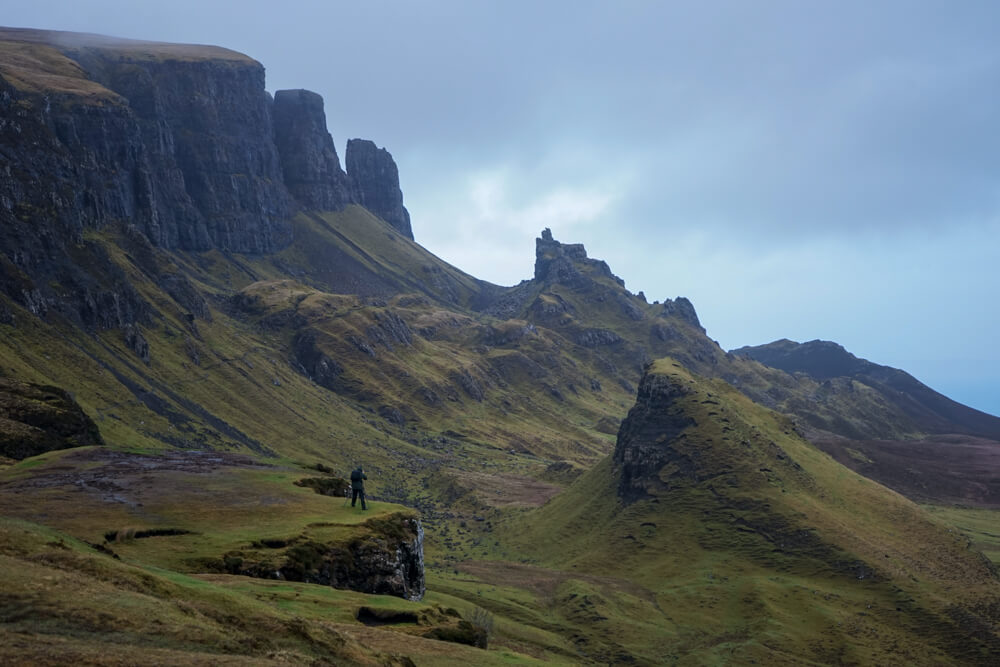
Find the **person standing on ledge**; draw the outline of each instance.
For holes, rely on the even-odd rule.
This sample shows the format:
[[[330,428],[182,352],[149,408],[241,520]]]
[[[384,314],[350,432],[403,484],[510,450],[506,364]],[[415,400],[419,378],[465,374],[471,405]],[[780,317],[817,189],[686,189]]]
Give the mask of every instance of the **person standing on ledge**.
[[[352,471],[350,477],[351,481],[352,495],[351,506],[354,507],[357,500],[360,496],[362,510],[366,510],[365,486],[363,481],[367,479],[361,464],[356,469]]]

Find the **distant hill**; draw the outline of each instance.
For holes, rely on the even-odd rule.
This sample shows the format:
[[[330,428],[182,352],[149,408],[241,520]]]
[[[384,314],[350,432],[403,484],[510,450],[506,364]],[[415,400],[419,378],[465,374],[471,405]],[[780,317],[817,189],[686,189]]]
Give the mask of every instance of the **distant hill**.
[[[979,411],[951,400],[921,383],[906,372],[856,357],[837,343],[818,340],[801,343],[783,339],[765,345],[744,347],[732,350],[733,354],[754,359],[768,366],[792,373],[802,373],[818,381],[831,383],[838,378],[847,378],[870,387],[895,404],[922,430],[928,433],[958,433],[1000,440],[1000,418]]]

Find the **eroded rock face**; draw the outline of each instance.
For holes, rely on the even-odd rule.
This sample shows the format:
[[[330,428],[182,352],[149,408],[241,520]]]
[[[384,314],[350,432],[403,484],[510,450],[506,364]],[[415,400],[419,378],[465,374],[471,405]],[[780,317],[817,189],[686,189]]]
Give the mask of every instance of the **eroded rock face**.
[[[293,343],[293,363],[305,375],[318,384],[333,391],[342,391],[344,388],[342,384],[341,376],[344,370],[342,366],[326,354],[319,346],[317,342],[317,335],[314,331],[306,329],[298,334]]]
[[[426,591],[423,549],[424,534],[420,520],[399,515],[371,520],[363,525],[370,532],[343,543],[323,543],[307,540],[296,540],[279,546],[283,551],[277,563],[247,561],[244,552],[228,553],[224,560],[230,572],[254,577],[312,583],[372,594],[391,595],[414,601],[421,599]]]
[[[361,203],[412,239],[408,214],[403,207],[396,166],[387,151],[358,140],[348,152],[354,178],[343,173],[327,129],[321,96],[303,90],[281,91],[273,101],[264,88],[264,67],[249,57],[221,48],[135,42],[94,36],[17,29],[0,34],[0,40],[22,59],[0,63],[0,290],[37,317],[59,313],[90,329],[120,328],[147,321],[153,309],[131,288],[114,262],[87,234],[108,228],[132,240],[144,239],[152,258],[154,247],[170,250],[272,253],[291,243],[291,218],[297,207],[336,210],[349,203]],[[208,310],[193,289],[174,281],[171,294],[194,318],[209,319]],[[157,268],[133,255],[150,275]]]
[[[668,299],[664,301],[662,311],[663,316],[669,317],[674,316],[690,324],[703,332],[705,331],[700,322],[693,305],[687,297],[678,297],[673,300]]]
[[[409,214],[403,205],[403,196],[399,186],[398,169],[390,153],[383,148],[379,148],[371,141],[359,139],[350,139],[347,144],[346,159],[347,172],[354,187],[354,201],[384,220],[403,235],[410,239],[414,239],[411,227]]]
[[[0,377],[0,456],[21,459],[57,449],[104,444],[97,426],[67,392],[56,387],[21,382]]]
[[[114,49],[85,49],[71,52],[95,80],[127,99],[129,108],[137,122],[152,189],[152,223],[146,231],[153,242],[164,247],[191,250],[219,249],[237,252],[269,252],[285,246],[291,239],[288,221],[293,205],[282,182],[281,164],[272,137],[271,101],[264,89],[264,67],[249,58],[175,60],[131,59]]]
[[[613,460],[621,472],[618,495],[627,504],[650,497],[667,488],[667,483],[661,478],[661,470],[671,464],[671,475],[696,479],[697,467],[688,454],[672,447],[671,442],[695,422],[676,403],[678,399],[688,394],[689,389],[667,376],[647,373],[643,378],[638,389],[636,402],[619,429]]]
[[[296,199],[305,208],[319,210],[338,210],[353,202],[350,183],[346,173],[342,170],[333,140],[327,128],[323,99],[320,95],[306,90],[283,90],[275,92],[274,103],[274,120],[275,140],[281,159],[285,184]]]

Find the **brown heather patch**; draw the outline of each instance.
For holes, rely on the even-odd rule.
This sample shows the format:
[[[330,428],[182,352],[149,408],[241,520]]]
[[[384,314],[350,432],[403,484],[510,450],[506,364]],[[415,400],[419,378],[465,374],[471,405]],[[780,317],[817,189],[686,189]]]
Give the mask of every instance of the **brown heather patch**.
[[[542,505],[561,491],[562,487],[529,477],[506,473],[491,473],[455,470],[451,473],[465,486],[471,487],[482,501],[494,507],[502,508],[523,507],[537,507]]]
[[[656,605],[656,594],[651,590],[621,577],[598,576],[580,572],[571,572],[525,564],[502,561],[464,561],[457,566],[459,570],[475,577],[481,581],[496,586],[511,586],[523,589],[533,594],[543,603],[553,601],[559,587],[569,581],[582,581],[609,592],[621,592],[649,602]]]

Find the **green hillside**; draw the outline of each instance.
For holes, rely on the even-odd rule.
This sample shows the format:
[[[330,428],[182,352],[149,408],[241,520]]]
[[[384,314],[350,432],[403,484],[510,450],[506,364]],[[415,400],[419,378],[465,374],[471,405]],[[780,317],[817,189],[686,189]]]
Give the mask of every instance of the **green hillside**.
[[[956,615],[993,604],[995,582],[966,544],[907,501],[835,464],[799,438],[791,421],[754,405],[745,394],[806,395],[811,382],[724,354],[690,321],[627,293],[603,267],[575,258],[580,275],[525,283],[505,318],[490,312],[490,287],[448,267],[358,207],[340,213],[297,217],[300,240],[275,257],[163,252],[122,234],[91,234],[87,242],[104,248],[157,313],[140,330],[148,346],[148,364],[117,330],[84,336],[69,323],[43,323],[15,306],[16,326],[6,326],[0,366],[8,377],[66,388],[100,428],[106,448],[54,453],[9,466],[0,478],[4,514],[42,523],[96,545],[109,533],[172,528],[186,533],[108,545],[127,564],[210,578],[212,585],[263,597],[269,583],[238,584],[225,566],[237,559],[249,568],[282,561],[293,548],[363,537],[359,514],[293,483],[316,475],[316,463],[344,474],[360,460],[367,464],[378,511],[403,512],[381,500],[418,508],[426,526],[427,601],[431,609],[488,610],[496,620],[492,648],[556,662],[764,659],[771,653],[789,660],[876,662],[902,656],[929,664],[979,660],[990,639],[972,640]],[[684,408],[699,426],[686,437],[712,484],[686,483],[626,508],[617,495],[618,473],[608,457],[649,355],[679,352],[682,365],[657,361],[656,371],[697,387]],[[250,458],[193,481],[190,471],[140,475],[143,457],[166,458],[209,450]],[[360,293],[333,293],[346,275],[321,269],[353,263],[379,278]],[[864,392],[833,404],[842,414],[876,414],[885,401]],[[681,366],[709,369],[739,383],[741,394],[720,380],[698,380]],[[191,290],[163,289],[163,275],[181,275]],[[329,613],[348,622],[358,608],[335,603]],[[366,651],[393,644],[365,634]],[[850,512],[859,499],[880,512]],[[278,550],[253,545],[284,541]],[[438,282],[413,279],[430,273]]]
[[[279,148],[260,63],[222,49],[82,38],[67,41],[44,31],[0,30],[0,153],[13,166],[0,174],[0,293],[0,662],[14,664],[790,664],[994,664],[1000,652],[1000,585],[995,568],[998,542],[995,418],[959,409],[922,385],[916,398],[894,368],[841,373],[844,349],[818,374],[775,368],[718,347],[685,297],[650,303],[578,244],[560,243],[545,229],[536,241],[534,275],[510,288],[485,283],[445,263],[407,235],[363,206],[333,153],[299,154],[326,131],[321,104],[286,108],[299,139]],[[308,211],[281,180],[290,166],[317,198],[344,196],[334,211]],[[344,477],[361,463],[367,472],[369,509],[348,506]],[[399,195],[391,155],[364,141],[385,166],[366,187]],[[310,181],[311,169],[341,179],[335,184]],[[226,92],[191,96],[198,87]]]
[[[566,627],[588,638],[588,646],[608,660],[624,646],[648,665],[662,662],[802,664],[987,664],[998,649],[996,607],[1000,592],[995,570],[951,527],[904,498],[845,469],[797,435],[787,419],[756,406],[726,384],[698,379],[670,360],[660,360],[651,368],[622,432],[615,455],[599,464],[555,500],[504,527],[513,546],[530,560],[534,578],[552,581],[555,612]],[[642,446],[662,457],[639,483],[649,494],[630,503],[623,496],[623,463]],[[677,437],[663,441],[664,419],[687,424]],[[482,564],[484,578],[497,578],[509,564]]]

